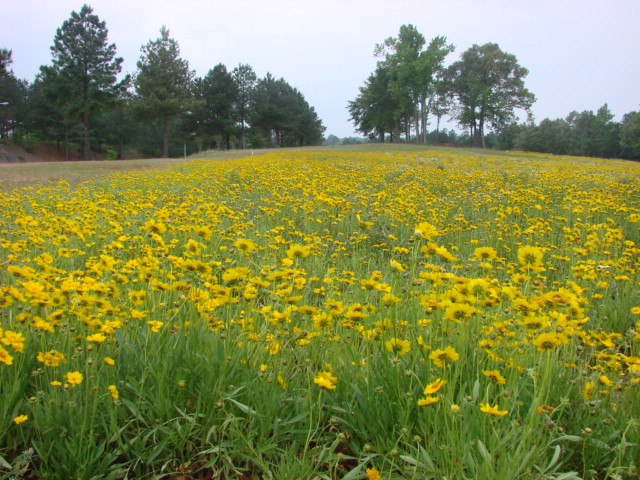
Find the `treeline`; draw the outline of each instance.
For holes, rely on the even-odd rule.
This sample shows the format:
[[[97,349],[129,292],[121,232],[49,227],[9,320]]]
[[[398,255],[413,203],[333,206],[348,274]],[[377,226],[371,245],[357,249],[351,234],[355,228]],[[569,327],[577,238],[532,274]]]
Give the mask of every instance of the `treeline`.
[[[117,159],[127,156],[176,156],[212,148],[257,148],[314,145],[322,142],[325,129],[314,108],[308,104],[302,93],[281,78],[277,79],[269,73],[259,79],[250,65],[241,64],[231,70],[222,64],[216,65],[204,77],[198,77],[181,56],[178,42],[170,37],[169,30],[163,26],[159,37],[143,46],[133,75],[121,75],[122,58],[116,56],[116,45],[107,41],[107,25],[96,16],[90,6],[85,5],[58,28],[51,49],[53,62],[40,68],[40,72],[32,82],[16,78],[11,69],[12,51],[6,48],[0,49],[0,137],[26,147],[40,142],[68,150],[76,147],[84,159],[100,156]]]
[[[531,122],[520,124],[516,123],[510,124],[494,135],[495,148],[507,150],[512,149],[554,154],[611,158],[640,159],[640,113],[634,111],[624,115],[621,122],[616,122],[607,104],[594,111],[572,112],[564,119],[544,119],[538,124]]]
[[[572,112],[564,119],[544,120],[537,125],[531,120],[524,123],[517,123],[517,110],[529,113],[536,96],[526,88],[524,82],[529,70],[519,65],[515,55],[503,52],[497,44],[474,45],[463,53],[459,59],[445,68],[445,58],[456,49],[442,36],[435,37],[427,44],[425,37],[412,25],[403,25],[396,37],[390,37],[374,47],[374,55],[379,58],[375,71],[368,77],[355,99],[349,102],[347,108],[356,130],[373,141],[432,143],[523,150],[547,153],[614,158],[640,159],[640,114],[634,111],[624,115],[622,122],[615,122],[607,104],[597,111]],[[442,118],[454,120],[463,129],[463,133],[439,129]],[[436,128],[429,130],[429,122]]]

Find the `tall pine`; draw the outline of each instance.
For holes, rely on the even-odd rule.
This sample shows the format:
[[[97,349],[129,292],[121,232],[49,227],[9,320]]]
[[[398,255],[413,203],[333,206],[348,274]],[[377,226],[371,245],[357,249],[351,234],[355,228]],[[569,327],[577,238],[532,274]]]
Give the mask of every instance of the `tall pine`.
[[[169,36],[169,31],[164,25],[160,31],[160,37],[147,43],[141,50],[141,56],[137,64],[138,70],[134,80],[136,99],[134,103],[134,110],[138,118],[159,121],[161,127],[163,140],[162,153],[163,157],[169,157],[169,133],[170,121],[180,115],[194,108],[194,98],[192,92],[192,84],[195,73],[189,69],[188,61],[180,57],[180,50],[178,42]]]
[[[83,159],[89,158],[91,149],[90,136],[91,122],[111,104],[128,83],[128,77],[118,83],[117,75],[121,72],[122,58],[116,56],[116,45],[108,42],[108,32],[105,22],[100,20],[91,7],[85,4],[79,12],[72,11],[70,18],[57,29],[52,48],[52,64],[49,71],[53,78],[50,94],[64,114],[66,121],[79,122],[82,126],[83,137],[81,154]]]

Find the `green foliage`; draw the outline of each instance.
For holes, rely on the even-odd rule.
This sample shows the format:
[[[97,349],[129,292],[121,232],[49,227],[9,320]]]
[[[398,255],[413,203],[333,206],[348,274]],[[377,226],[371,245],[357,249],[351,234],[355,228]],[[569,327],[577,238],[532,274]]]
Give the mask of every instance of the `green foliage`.
[[[222,145],[215,146],[230,149],[230,137],[236,133],[236,115],[235,108],[238,102],[239,90],[234,77],[223,64],[218,64],[202,78],[198,78],[194,83],[194,91],[199,104],[195,111],[188,117],[195,133],[198,137],[212,139],[219,136],[222,140]]]
[[[105,22],[100,20],[93,12],[92,8],[85,4],[79,13],[73,11],[69,20],[65,21],[61,27],[57,29],[52,48],[52,66],[45,69],[46,74],[51,76],[48,94],[62,111],[66,121],[78,121],[83,126],[83,142],[82,155],[86,160],[90,153],[90,122],[108,107],[128,84],[128,77],[118,83],[117,76],[121,70],[122,58],[116,56],[116,45],[107,43],[108,32]]]
[[[640,113],[632,112],[624,116],[621,128],[620,135],[620,145],[622,156],[625,158],[640,159]]]
[[[160,31],[160,37],[155,40],[150,41],[143,47],[141,56],[137,63],[137,72],[134,78],[136,97],[133,104],[133,108],[137,117],[146,120],[156,120],[160,122],[163,136],[162,153],[164,157],[169,157],[169,121],[180,114],[190,110],[195,106],[192,94],[192,81],[196,72],[189,69],[188,61],[180,57],[180,50],[178,42],[169,36],[169,31],[164,25]]]
[[[456,118],[460,125],[469,127],[476,146],[484,146],[484,138],[485,126],[491,126],[498,129],[507,125],[514,119],[516,108],[528,110],[535,101],[535,96],[524,87],[524,79],[529,72],[517,63],[515,55],[503,52],[496,43],[488,43],[482,46],[474,45],[462,54],[462,58],[448,67],[445,78],[448,94],[456,103]]]
[[[257,81],[257,77],[252,67],[247,64],[239,64],[232,72],[237,89],[236,113],[239,124],[241,143],[241,148],[246,148],[246,136],[245,132],[250,111],[251,98]]]
[[[250,136],[249,141],[249,147],[252,148],[258,149],[262,148],[266,148],[268,144],[267,140],[261,135],[257,133],[255,133]]]
[[[521,125],[511,124],[501,129],[497,139],[499,148],[578,156],[586,156],[604,158],[634,158],[632,152],[628,147],[631,143],[629,134],[633,129],[629,126],[625,127],[625,123],[633,118],[634,112],[626,115],[622,124],[615,122],[607,104],[603,104],[594,115],[593,111],[572,112],[564,119],[544,119],[537,125],[530,123]]]
[[[446,56],[455,48],[446,43],[446,37],[440,36],[433,38],[427,48],[423,49],[426,43],[424,36],[412,25],[402,25],[397,38],[389,37],[381,44],[376,45],[374,55],[384,58],[378,64],[375,72],[369,76],[356,99],[347,103],[350,116],[358,131],[369,137],[379,136],[383,141],[385,133],[393,132],[392,141],[399,141],[400,132],[403,127],[408,141],[412,124],[418,141],[425,143],[427,132],[427,120],[432,103],[437,103],[439,79]],[[441,101],[437,113],[441,115],[444,107]]]
[[[300,146],[320,144],[322,140],[325,129],[314,108],[308,104],[302,93],[290,85],[282,78],[276,79],[268,72],[265,77],[259,80],[256,85],[251,100],[251,111],[249,119],[252,129],[257,130],[266,139],[268,147]]]

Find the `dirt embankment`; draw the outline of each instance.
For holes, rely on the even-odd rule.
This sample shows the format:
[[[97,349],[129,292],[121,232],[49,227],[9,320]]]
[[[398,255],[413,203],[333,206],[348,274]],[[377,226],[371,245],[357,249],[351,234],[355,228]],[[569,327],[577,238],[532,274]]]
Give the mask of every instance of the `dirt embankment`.
[[[19,147],[11,145],[7,145],[0,143],[0,164],[8,164],[32,162],[53,162],[66,160],[64,150],[51,146],[37,144],[32,148],[27,151]],[[78,152],[74,150],[70,150],[69,155],[69,160],[79,160]]]

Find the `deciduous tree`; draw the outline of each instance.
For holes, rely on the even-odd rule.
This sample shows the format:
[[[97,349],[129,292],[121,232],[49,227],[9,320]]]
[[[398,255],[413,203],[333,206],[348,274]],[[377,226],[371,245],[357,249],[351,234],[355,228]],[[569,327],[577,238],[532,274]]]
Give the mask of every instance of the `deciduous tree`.
[[[519,65],[515,55],[503,52],[496,43],[488,43],[482,46],[474,45],[462,54],[461,60],[453,63],[447,70],[445,78],[450,96],[455,100],[455,117],[460,125],[469,127],[475,146],[484,146],[484,132],[487,125],[496,128],[500,128],[510,123],[515,117],[515,110],[519,108],[528,111],[536,97],[524,86],[524,79],[528,73],[527,69]]]

